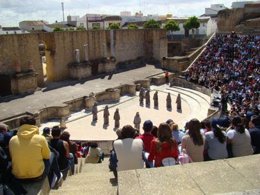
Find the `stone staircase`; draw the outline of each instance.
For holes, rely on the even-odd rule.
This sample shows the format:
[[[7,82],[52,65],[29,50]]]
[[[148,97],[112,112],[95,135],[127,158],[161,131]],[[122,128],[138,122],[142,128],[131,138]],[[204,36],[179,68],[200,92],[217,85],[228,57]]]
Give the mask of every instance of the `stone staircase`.
[[[50,195],[81,195],[85,194],[98,195],[102,194],[111,195],[116,195],[117,193],[117,184],[116,180],[115,180],[112,172],[109,172],[108,165],[109,162],[107,157],[102,163],[94,164],[83,164],[82,170],[81,173],[75,174],[77,175],[68,176],[66,180],[63,183],[61,187],[57,190],[52,190],[50,191]]]

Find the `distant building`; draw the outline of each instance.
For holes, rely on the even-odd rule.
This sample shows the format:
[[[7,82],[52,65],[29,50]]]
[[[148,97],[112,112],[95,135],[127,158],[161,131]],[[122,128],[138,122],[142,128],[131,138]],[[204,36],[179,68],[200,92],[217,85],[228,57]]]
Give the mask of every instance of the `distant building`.
[[[73,16],[69,15],[68,17],[67,15],[67,24],[72,25],[70,26],[75,26],[76,27],[80,17],[78,16]]]
[[[235,1],[237,2],[233,2],[231,7],[234,9],[239,8],[244,8],[246,4],[255,4],[260,3],[260,1]]]
[[[216,17],[219,11],[227,8],[223,5],[225,4],[211,4],[210,8],[205,8],[205,14],[202,16],[205,16]]]
[[[37,21],[33,21],[34,20],[30,21],[25,21],[19,22],[19,25],[20,29],[31,32],[52,32],[53,30],[49,27],[48,26],[48,22],[41,20]]]
[[[106,29],[108,28],[110,24],[115,23],[119,24],[121,27],[121,24],[122,18],[119,16],[106,15],[94,14],[87,14],[77,20],[77,27],[80,26],[84,27],[89,30],[94,29]]]
[[[216,20],[212,19],[209,17],[198,17],[199,23],[200,21],[200,26],[199,28],[195,30],[195,36],[209,36],[217,30],[217,25]],[[184,24],[188,19],[188,17],[175,17],[171,18],[167,18],[167,20],[171,20],[171,19],[176,21],[179,25],[180,30],[178,31],[176,31],[168,32],[168,35],[173,35],[184,36],[185,34]]]
[[[18,27],[2,27],[0,24],[0,35],[7,34],[19,34],[28,33],[27,31],[23,30],[22,30]]]
[[[161,19],[161,17],[157,15],[150,15],[146,16],[121,16],[122,19],[121,24],[122,28],[127,28],[128,24],[135,23],[139,28],[143,28],[143,24],[147,21],[153,19],[156,21],[160,21]],[[165,20],[165,17],[164,18]]]
[[[140,17],[144,16],[142,15],[144,14],[140,11],[138,12],[137,13],[136,11],[135,16]]]
[[[120,16],[131,16],[131,12],[129,11],[122,11],[121,13],[120,11]]]
[[[119,25],[120,27],[121,25],[122,18],[119,16],[107,16],[103,18],[104,24],[104,29],[106,29],[111,25],[109,24],[113,24],[114,23]]]

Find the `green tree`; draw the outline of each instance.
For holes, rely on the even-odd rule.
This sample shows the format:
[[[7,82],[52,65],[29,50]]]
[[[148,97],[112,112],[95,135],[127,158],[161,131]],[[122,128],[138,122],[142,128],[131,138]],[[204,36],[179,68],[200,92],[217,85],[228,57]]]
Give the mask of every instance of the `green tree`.
[[[156,21],[152,19],[144,23],[144,28],[147,29],[151,29],[155,28],[156,29],[160,28],[160,26],[159,22]]]
[[[128,29],[133,29],[131,30],[135,29],[138,29],[138,26],[135,24],[129,24],[128,27]]]
[[[100,30],[100,26],[94,26],[93,25],[92,30]]]
[[[164,25],[164,29],[168,30],[169,31],[179,31],[180,30],[179,25],[176,21],[172,20],[168,20],[170,21],[167,21],[165,27]]]
[[[115,29],[120,29],[120,24],[116,23],[112,23],[110,24],[108,29],[112,30]]]
[[[78,31],[85,31],[86,29],[84,26],[80,26],[75,29]]]
[[[53,31],[54,32],[58,32],[65,31],[63,29],[59,27],[55,27]]]
[[[193,16],[189,18],[188,19],[184,24],[184,28],[190,30],[192,30],[192,36],[194,39],[194,35],[195,29],[196,29],[200,27],[200,23],[197,17],[195,16]]]

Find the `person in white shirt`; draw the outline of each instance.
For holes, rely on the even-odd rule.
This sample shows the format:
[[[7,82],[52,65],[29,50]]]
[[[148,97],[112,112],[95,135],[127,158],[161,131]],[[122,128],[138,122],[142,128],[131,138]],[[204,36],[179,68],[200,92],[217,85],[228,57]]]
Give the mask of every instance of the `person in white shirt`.
[[[236,157],[249,155],[253,154],[253,149],[251,143],[251,139],[249,131],[246,129],[245,128],[242,119],[238,116],[237,116],[232,119],[232,125],[231,129],[227,132],[228,142],[229,143],[231,144],[233,157]]]
[[[144,162],[142,156],[143,147],[143,143],[141,139],[134,139],[135,137],[136,130],[130,125],[126,125],[122,128],[121,133],[121,139],[116,140],[113,144],[114,148],[117,158],[118,162],[117,163],[117,171],[129,170],[134,169],[140,169],[144,167]]]

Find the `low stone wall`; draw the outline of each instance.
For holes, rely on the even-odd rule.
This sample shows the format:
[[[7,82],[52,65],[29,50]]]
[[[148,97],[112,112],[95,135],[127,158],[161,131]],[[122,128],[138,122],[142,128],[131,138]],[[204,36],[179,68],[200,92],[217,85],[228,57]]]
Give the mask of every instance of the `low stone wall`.
[[[105,63],[100,63],[98,66],[98,72],[99,74],[106,73],[111,73],[116,70],[116,63],[114,62],[108,61]]]
[[[47,107],[39,111],[40,119],[42,121],[49,120],[47,119],[53,118],[57,118],[68,117],[70,114],[70,110],[68,105],[61,105],[63,106],[59,106]]]
[[[70,78],[79,80],[88,78],[97,74],[110,73],[111,73],[116,70],[116,59],[113,57],[109,57],[111,58],[99,58],[94,60],[81,62],[78,63],[74,62],[69,64],[68,67]]]
[[[119,87],[120,91],[120,95],[122,96],[127,95],[133,96],[136,95],[136,85],[134,84],[126,84],[124,85],[123,85]]]
[[[31,72],[21,73],[16,73],[14,77],[12,78],[11,83],[11,90],[13,94],[17,94],[32,93],[35,91],[38,85],[37,82],[37,76],[36,72],[32,71]]]
[[[83,108],[85,107],[85,97],[82,97],[75,99],[65,102],[63,102],[69,106],[70,113],[71,112],[75,112],[79,111]]]
[[[151,84],[154,85],[158,86],[162,85],[166,83],[166,79],[164,75],[165,74],[161,74],[161,75],[154,77],[151,78]],[[169,76],[169,81],[170,81],[174,78],[175,74],[169,73],[169,74],[168,78]]]
[[[147,89],[151,88],[150,87],[150,80],[148,79],[144,79],[142,80],[138,80],[134,82],[136,85],[141,85],[139,86]]]
[[[25,117],[29,115],[33,115],[30,113],[22,113],[24,114],[17,115],[10,118],[8,118],[2,121],[1,122],[7,125],[8,125],[9,129],[14,129],[20,126],[20,120]]]
[[[87,78],[91,76],[92,74],[91,70],[91,66],[77,66],[73,67],[69,67],[69,72],[70,78],[74,79],[78,79],[78,80]]]
[[[200,92],[209,96],[211,95],[211,90],[205,87],[197,85],[193,83],[187,81],[181,78],[174,77],[176,78],[173,78],[171,82],[171,86],[174,85],[186,88],[192,89]]]
[[[119,101],[120,97],[120,91],[121,90],[117,89],[109,88],[111,89],[106,89],[105,91],[98,93],[95,95],[96,99],[97,102],[110,101],[115,102]]]

